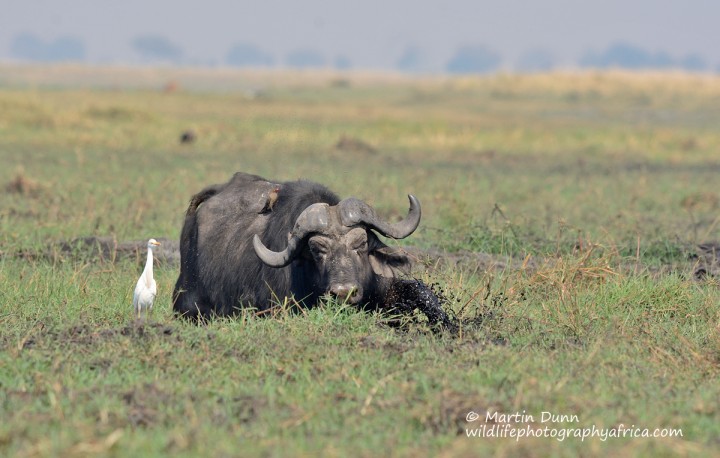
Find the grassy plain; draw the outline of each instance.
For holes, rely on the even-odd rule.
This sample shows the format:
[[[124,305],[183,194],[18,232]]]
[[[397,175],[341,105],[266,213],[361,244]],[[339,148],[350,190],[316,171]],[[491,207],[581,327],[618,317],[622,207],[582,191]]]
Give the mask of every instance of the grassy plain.
[[[693,281],[693,254],[697,243],[720,240],[720,77],[673,74],[582,73],[454,78],[405,78],[397,75],[23,67],[0,69],[0,409],[0,454],[19,456],[92,455],[181,455],[469,456],[716,455],[720,445],[720,291],[716,280]],[[424,206],[422,227],[402,244],[448,253],[487,253],[508,267],[488,269],[483,262],[424,266],[416,274],[442,288],[455,312],[469,323],[458,336],[432,335],[419,323],[398,331],[385,325],[382,318],[332,304],[297,315],[283,313],[272,319],[244,316],[199,327],[173,319],[169,300],[177,268],[158,266],[159,295],[153,325],[138,329],[131,326],[131,294],[141,263],[128,260],[112,263],[79,257],[49,258],[34,256],[56,242],[80,236],[113,235],[118,241],[156,237],[178,238],[188,198],[207,184],[226,181],[238,169],[276,179],[313,178],[343,195],[364,198],[390,219],[405,213],[407,192],[416,194]],[[486,412],[531,414],[533,422],[512,423],[515,427],[586,428],[681,428],[683,438],[527,439],[467,437],[466,428],[487,426]],[[541,423],[541,412],[577,417],[577,421]],[[372,148],[336,147],[341,136],[364,142]],[[194,144],[179,144],[179,134],[190,128],[198,135]],[[470,410],[482,415],[477,422],[465,421]]]

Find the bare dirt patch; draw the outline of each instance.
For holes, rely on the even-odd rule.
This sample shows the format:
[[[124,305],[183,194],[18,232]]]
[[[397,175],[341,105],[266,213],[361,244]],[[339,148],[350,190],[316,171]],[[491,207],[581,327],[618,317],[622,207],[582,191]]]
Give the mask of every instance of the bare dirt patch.
[[[5,188],[7,193],[12,193],[26,195],[33,195],[37,193],[40,188],[39,184],[35,181],[21,174],[19,174],[7,184]]]
[[[227,423],[248,423],[257,419],[261,411],[267,408],[267,399],[245,395],[241,396],[237,396],[227,399],[220,397],[216,400],[218,405],[224,407],[224,409],[216,409],[215,415],[213,415],[213,419],[216,424],[221,425]]]
[[[97,260],[101,262],[116,262],[122,259],[131,259],[140,264],[145,263],[147,248],[147,240],[118,242],[114,237],[99,237],[91,236],[77,238],[67,241],[51,244],[42,255],[55,261],[63,259],[76,259]],[[154,260],[158,265],[165,265],[172,266],[179,265],[180,257],[179,242],[165,238],[156,238],[161,245],[153,250]]]
[[[486,400],[473,393],[461,393],[448,389],[437,393],[433,408],[427,409],[424,405],[422,410],[416,409],[414,416],[419,423],[423,425],[429,433],[442,435],[452,430],[457,435],[465,434],[465,429],[474,424],[468,422],[468,418],[475,418],[473,414],[481,415],[484,421],[485,412],[497,409],[499,406],[493,406]]]
[[[377,149],[368,143],[363,140],[343,134],[339,139],[335,146],[337,150],[343,151],[351,153],[372,154],[377,153]]]
[[[77,325],[58,330],[54,329],[48,329],[43,323],[39,323],[24,337],[15,344],[7,339],[3,342],[4,346],[14,346],[18,352],[34,348],[46,342],[61,342],[65,344],[93,346],[103,342],[116,340],[120,337],[128,337],[147,338],[151,337],[160,338],[173,338],[179,341],[179,337],[172,326],[160,323],[133,323],[119,327],[101,328],[86,324]],[[104,363],[97,360],[96,364],[100,368]]]
[[[174,329],[170,326],[159,323],[143,323],[139,324],[130,324],[117,328],[98,328],[83,324],[74,326],[60,332],[56,337],[65,342],[88,345],[93,345],[106,340],[112,340],[120,336],[129,336],[146,337],[153,336],[168,337],[174,335]]]
[[[556,258],[532,256],[521,258],[481,252],[461,251],[451,252],[435,249],[421,249],[413,247],[402,248],[414,261],[416,266],[428,269],[448,267],[477,272],[525,271],[531,274],[556,262]],[[140,264],[145,262],[147,240],[119,241],[113,237],[103,237],[89,236],[51,243],[43,251],[25,251],[14,253],[16,257],[28,259],[71,260],[81,260],[113,263],[122,260],[129,259]],[[720,242],[711,241],[695,246],[689,245],[684,249],[687,253],[686,260],[677,264],[645,265],[638,261],[628,260],[617,265],[618,272],[630,274],[640,272],[648,273],[655,277],[671,274],[678,274],[697,279],[714,278],[720,277]],[[161,244],[154,252],[156,264],[168,267],[178,266],[180,262],[179,241],[158,237]],[[5,252],[0,254],[6,256],[12,254]]]
[[[154,383],[146,383],[125,393],[122,398],[128,407],[127,419],[133,428],[153,426],[158,418],[158,411],[157,406],[166,404],[172,400],[172,396],[161,389]]]

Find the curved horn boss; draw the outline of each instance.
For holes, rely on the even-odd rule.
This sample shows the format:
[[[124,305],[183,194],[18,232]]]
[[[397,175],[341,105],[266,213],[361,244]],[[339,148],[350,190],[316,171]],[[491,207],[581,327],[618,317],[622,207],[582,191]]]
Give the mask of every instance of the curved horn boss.
[[[378,217],[374,209],[366,203],[356,198],[348,198],[331,207],[326,204],[314,204],[304,210],[298,218],[290,235],[287,246],[282,252],[276,252],[269,249],[264,245],[256,233],[253,238],[253,246],[258,257],[267,265],[273,267],[285,267],[295,258],[305,237],[312,233],[324,233],[331,225],[331,212],[336,212],[340,223],[346,227],[351,227],[364,224],[375,230],[382,235],[396,239],[402,239],[412,234],[418,227],[421,217],[421,207],[417,198],[412,195],[408,195],[410,206],[407,216],[401,221],[396,223],[389,223]]]
[[[364,223],[374,229],[383,236],[390,237],[396,239],[402,239],[412,234],[417,228],[420,222],[421,216],[421,207],[417,198],[410,194],[408,197],[410,203],[410,207],[407,215],[402,221],[391,224],[379,218],[376,214],[374,209],[364,202],[358,199],[352,198],[345,199],[338,204],[338,209],[342,224],[349,227]]]

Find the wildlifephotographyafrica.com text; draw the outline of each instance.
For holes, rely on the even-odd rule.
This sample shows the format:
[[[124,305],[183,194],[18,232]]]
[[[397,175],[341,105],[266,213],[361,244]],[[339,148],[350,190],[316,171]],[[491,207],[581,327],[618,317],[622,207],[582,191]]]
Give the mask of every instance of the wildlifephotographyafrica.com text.
[[[563,427],[559,426],[571,423],[580,424],[578,415],[557,414],[552,412],[543,411],[538,415],[527,414],[526,411],[511,413],[487,412],[483,415],[471,410],[466,416],[469,427],[465,428],[466,436],[477,438],[514,438],[517,442],[524,438],[552,438],[561,442],[569,438],[584,440],[594,438],[598,438],[602,441],[621,438],[656,438],[683,437],[682,429],[668,428],[646,428],[633,425],[627,426],[622,423],[610,428],[599,428],[594,425],[582,427]]]

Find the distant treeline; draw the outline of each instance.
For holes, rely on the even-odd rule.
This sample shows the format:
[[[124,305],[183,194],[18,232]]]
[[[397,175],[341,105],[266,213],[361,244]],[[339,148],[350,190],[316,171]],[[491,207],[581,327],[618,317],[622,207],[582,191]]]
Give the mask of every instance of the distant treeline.
[[[559,62],[550,51],[543,49],[530,49],[513,62],[506,62],[498,51],[482,45],[465,45],[458,47],[445,63],[443,68],[447,73],[461,74],[490,73],[503,69],[511,69],[524,72],[548,71],[561,66],[573,66],[585,68],[616,68],[636,70],[647,70],[680,69],[690,71],[708,71],[713,69],[700,54],[691,54],[675,57],[664,51],[650,51],[628,43],[616,43],[600,51],[587,51],[574,62]],[[180,46],[164,37],[156,35],[137,36],[130,44],[140,63],[166,63],[182,65],[214,65],[223,64],[239,67],[269,67],[282,66],[294,68],[325,68],[348,69],[353,67],[352,61],[345,55],[327,56],[316,50],[308,48],[294,49],[279,59],[271,53],[252,43],[239,43],[231,47],[226,54],[223,62],[208,62],[188,57]],[[15,36],[10,49],[12,57],[20,60],[44,62],[82,62],[87,60],[85,43],[77,37],[61,37],[49,43],[28,33]],[[421,48],[412,45],[405,48],[394,63],[394,68],[407,73],[419,73],[437,71]],[[720,72],[720,64],[714,70]]]

